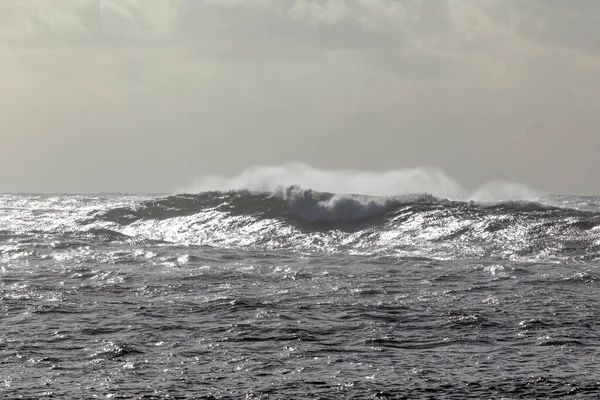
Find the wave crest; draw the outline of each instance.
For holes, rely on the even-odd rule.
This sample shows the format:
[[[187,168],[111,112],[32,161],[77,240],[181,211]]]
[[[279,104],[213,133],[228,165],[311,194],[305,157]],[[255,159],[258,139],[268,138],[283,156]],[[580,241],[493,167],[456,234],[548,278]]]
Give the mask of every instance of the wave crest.
[[[192,185],[177,191],[187,193],[197,193],[209,191],[230,191],[245,190],[263,192],[276,192],[281,187],[297,186],[311,189],[315,191],[329,193],[356,193],[373,196],[391,196],[415,193],[428,193],[438,197],[453,197],[460,196],[464,191],[459,184],[440,169],[431,167],[384,171],[336,170],[317,169],[301,163],[287,163],[279,166],[266,166],[249,168],[232,177],[227,177],[216,175],[199,177]]]

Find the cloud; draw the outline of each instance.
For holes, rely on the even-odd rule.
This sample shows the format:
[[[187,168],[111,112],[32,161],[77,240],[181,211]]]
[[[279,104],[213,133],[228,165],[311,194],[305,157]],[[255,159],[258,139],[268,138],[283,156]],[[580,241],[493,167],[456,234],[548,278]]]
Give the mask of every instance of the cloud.
[[[536,2],[517,0],[508,3],[501,0],[443,0],[435,1],[413,0],[175,0],[61,0],[40,3],[36,0],[7,0],[2,4],[0,37],[3,41],[38,42],[43,45],[74,44],[65,38],[77,39],[80,45],[97,46],[103,42],[147,48],[149,44],[196,44],[236,42],[239,47],[256,47],[284,43],[289,46],[307,46],[320,48],[359,49],[371,48],[392,49],[413,53],[479,52],[488,54],[524,51],[533,48],[561,46],[595,54],[600,48],[595,38],[599,28],[600,8],[595,1],[581,1],[568,6],[558,1]]]
[[[515,178],[524,171],[527,180],[553,185],[547,171],[555,167],[547,161],[528,171],[528,157],[559,157],[565,152],[576,154],[576,142],[585,156],[571,156],[569,173],[552,172],[566,180],[577,168],[589,170],[596,142],[592,127],[597,126],[600,103],[600,41],[600,8],[597,1],[461,0],[175,0],[4,0],[0,5],[0,89],[12,95],[2,101],[0,115],[7,128],[0,138],[12,151],[0,165],[3,169],[23,155],[46,162],[67,188],[82,184],[72,171],[79,161],[100,165],[106,157],[114,161],[121,188],[164,185],[171,177],[211,168],[217,172],[242,168],[249,165],[297,160],[323,167],[385,168],[402,166],[439,165],[462,180],[480,182],[488,177]],[[36,181],[34,172],[24,171],[10,185]],[[110,187],[111,178],[92,165],[99,181]],[[164,163],[150,165],[150,155],[163,154]],[[105,154],[84,156],[91,146]],[[568,129],[571,141],[563,139]],[[44,143],[45,151],[33,143]],[[131,175],[118,174],[119,168]]]
[[[598,67],[600,44],[596,41],[600,11],[595,2],[582,1],[570,7],[558,1],[545,2],[488,0],[406,0],[142,0],[59,0],[41,3],[36,0],[8,0],[2,4],[0,40],[4,45],[4,58],[10,58],[17,69],[31,70],[39,76],[41,69],[48,67],[52,74],[73,76],[73,69],[85,70],[108,79],[112,70],[116,78],[126,77],[130,69],[141,69],[140,78],[152,69],[156,74],[179,73],[188,77],[202,64],[201,71],[226,68],[246,81],[282,71],[294,78],[318,79],[316,72],[321,69],[324,79],[329,79],[328,71],[351,80],[353,73],[384,83],[438,85],[438,91],[458,86],[484,89],[482,85],[502,90],[515,89],[514,85],[531,85],[540,80],[547,86],[549,77],[562,71],[564,86],[584,92],[589,83],[587,77]],[[420,89],[412,87],[410,92],[417,96]],[[125,79],[125,85],[134,83],[133,79]],[[134,60],[155,65],[135,64]]]

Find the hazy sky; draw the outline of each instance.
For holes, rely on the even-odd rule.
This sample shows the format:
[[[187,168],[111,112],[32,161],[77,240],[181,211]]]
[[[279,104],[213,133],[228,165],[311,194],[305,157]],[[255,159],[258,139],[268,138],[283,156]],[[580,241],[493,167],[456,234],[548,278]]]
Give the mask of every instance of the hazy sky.
[[[436,166],[468,188],[496,179],[515,181],[554,193],[600,194],[600,1],[593,0],[0,0],[0,192],[170,191],[206,174],[234,174],[251,166],[301,162],[323,169],[386,170]]]

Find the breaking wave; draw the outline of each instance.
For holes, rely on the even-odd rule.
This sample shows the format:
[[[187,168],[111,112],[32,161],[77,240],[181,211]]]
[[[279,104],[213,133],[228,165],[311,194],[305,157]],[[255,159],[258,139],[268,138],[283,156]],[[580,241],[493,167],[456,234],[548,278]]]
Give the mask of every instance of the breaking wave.
[[[475,257],[537,261],[579,260],[600,258],[600,214],[523,200],[513,200],[483,203],[470,200],[451,200],[424,194],[393,196],[373,196],[327,193],[288,185],[271,193],[243,191],[207,192],[196,195],[184,194],[149,200],[130,206],[114,208],[92,214],[85,224],[94,226],[101,225],[134,238],[163,241],[167,243],[260,248],[271,250],[345,252],[373,255],[399,255],[441,258],[456,258]]]
[[[139,198],[123,196],[62,198],[58,196],[24,200],[18,197],[0,204],[4,214],[0,216],[0,239],[41,235],[70,238],[73,243],[90,244],[95,240],[170,245],[212,246],[219,248],[244,248],[273,251],[348,253],[379,257],[400,256],[448,259],[478,258],[542,262],[576,262],[600,259],[600,208],[596,198],[560,197],[540,197],[524,186],[500,183],[486,185],[468,194],[439,171],[399,171],[381,174],[320,171],[299,165],[286,168],[256,169],[230,179],[214,178],[203,183],[208,189],[195,194],[183,193],[160,197]],[[287,182],[312,183],[308,187]],[[319,190],[328,187],[341,190]]]
[[[184,217],[209,211],[223,212],[231,216],[245,216],[258,218],[331,224],[330,228],[335,228],[337,224],[350,224],[354,222],[362,222],[387,216],[391,218],[394,212],[406,207],[423,210],[427,208],[454,210],[475,210],[493,212],[503,211],[507,213],[560,210],[555,207],[531,201],[513,200],[486,203],[482,202],[453,200],[439,198],[429,194],[418,194],[394,196],[374,196],[326,193],[294,186],[278,187],[273,193],[242,191],[216,192],[205,192],[197,195],[185,194],[175,195],[141,202],[131,206],[114,208],[97,214],[95,219],[125,224],[129,224],[142,220],[161,220],[179,217]]]

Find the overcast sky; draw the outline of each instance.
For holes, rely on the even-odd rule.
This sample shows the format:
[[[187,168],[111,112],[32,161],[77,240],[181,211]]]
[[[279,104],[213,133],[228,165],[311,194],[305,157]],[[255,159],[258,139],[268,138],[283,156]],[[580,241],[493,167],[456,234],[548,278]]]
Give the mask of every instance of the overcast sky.
[[[519,182],[547,192],[600,195],[600,1],[594,0],[50,0],[1,0],[0,5],[0,192],[83,192],[94,191],[149,192],[174,190],[206,174],[235,174],[252,166],[302,162],[319,169],[392,170],[436,166],[468,188],[496,179]]]

